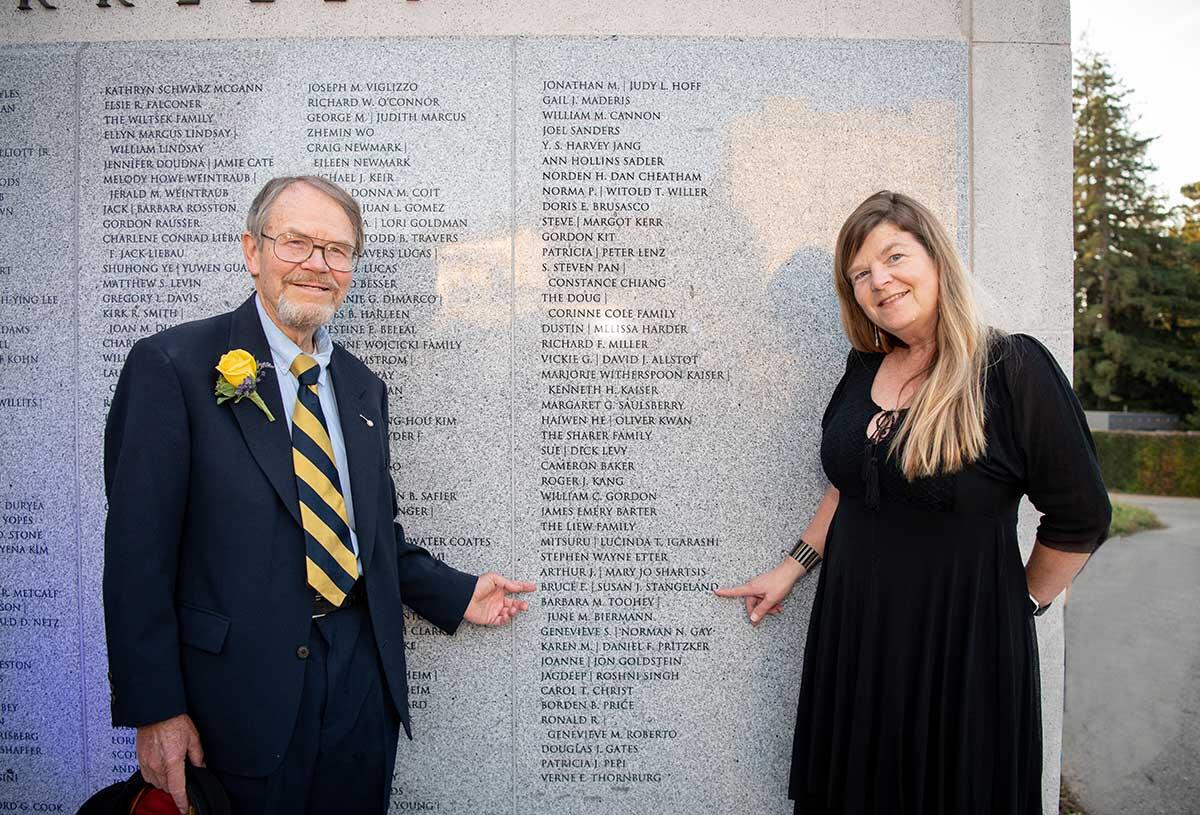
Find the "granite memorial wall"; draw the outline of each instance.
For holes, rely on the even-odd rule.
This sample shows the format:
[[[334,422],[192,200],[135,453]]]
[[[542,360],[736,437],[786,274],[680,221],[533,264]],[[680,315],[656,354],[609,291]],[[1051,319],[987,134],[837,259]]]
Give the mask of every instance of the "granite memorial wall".
[[[234,307],[252,291],[238,245],[245,209],[260,184],[276,174],[316,173],[338,181],[363,203],[367,248],[335,327],[336,338],[386,380],[399,518],[411,539],[466,570],[495,568],[540,584],[531,611],[509,629],[442,635],[414,614],[408,645],[415,742],[400,744],[392,812],[790,812],[784,790],[806,617],[816,580],[801,582],[783,617],[751,630],[740,607],[710,594],[773,563],[801,529],[824,487],[817,460],[820,415],[846,355],[830,281],[831,248],[840,222],[859,200],[886,184],[927,201],[968,250],[969,46],[955,40],[492,37],[34,44],[0,46],[0,698],[0,811],[72,812],[88,793],[136,769],[132,732],[110,727],[100,586],[104,508],[101,462],[103,421],[126,351],[142,335]]]

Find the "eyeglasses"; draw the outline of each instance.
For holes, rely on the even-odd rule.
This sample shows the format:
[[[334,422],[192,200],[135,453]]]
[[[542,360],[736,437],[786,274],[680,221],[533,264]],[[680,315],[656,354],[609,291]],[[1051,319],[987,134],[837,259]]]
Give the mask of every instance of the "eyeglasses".
[[[273,237],[263,232],[261,236],[273,242],[275,256],[282,261],[290,263],[302,263],[308,260],[315,249],[321,249],[326,265],[332,270],[342,272],[352,272],[356,265],[358,257],[351,245],[339,242],[318,243],[308,236],[296,233],[286,232]]]

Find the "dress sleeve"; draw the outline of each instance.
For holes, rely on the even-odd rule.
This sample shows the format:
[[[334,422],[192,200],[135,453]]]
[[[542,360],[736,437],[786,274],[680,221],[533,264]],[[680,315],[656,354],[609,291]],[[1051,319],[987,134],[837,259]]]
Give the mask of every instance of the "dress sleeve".
[[[1011,423],[1017,449],[1023,460],[1026,492],[1041,516],[1037,532],[1038,541],[1049,547],[1067,552],[1090,553],[1100,546],[1107,536],[1111,515],[1111,507],[1092,439],[1081,407],[1066,376],[1046,347],[1032,337],[1018,334],[1009,338],[1004,375],[1011,400]]]
[[[841,397],[851,373],[859,358],[857,350],[851,349],[848,353],[845,370],[842,377],[836,386],[828,402],[823,415],[821,424],[823,432],[827,427],[832,417],[836,411],[836,407]]]

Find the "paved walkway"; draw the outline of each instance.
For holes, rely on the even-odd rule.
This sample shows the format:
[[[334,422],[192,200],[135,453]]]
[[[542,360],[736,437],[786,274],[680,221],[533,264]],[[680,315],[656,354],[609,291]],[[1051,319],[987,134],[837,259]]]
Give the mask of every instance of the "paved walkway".
[[[1149,508],[1169,527],[1107,541],[1076,581],[1065,610],[1066,672],[1063,774],[1089,815],[1194,815],[1200,812],[1200,500],[1130,495],[1113,499]]]

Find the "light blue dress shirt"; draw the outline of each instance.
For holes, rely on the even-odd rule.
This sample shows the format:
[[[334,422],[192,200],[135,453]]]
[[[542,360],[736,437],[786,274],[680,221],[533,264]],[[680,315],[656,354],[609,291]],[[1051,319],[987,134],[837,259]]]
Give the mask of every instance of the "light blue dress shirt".
[[[315,353],[309,355],[317,362],[320,372],[318,379],[318,396],[334,451],[335,463],[349,522],[351,545],[358,561],[358,572],[362,575],[362,566],[355,529],[355,518],[344,438],[333,385],[328,369],[333,349],[332,341],[326,327],[319,327],[314,335]],[[290,371],[293,360],[302,353],[301,349],[276,326],[264,309],[256,293],[254,302],[270,348],[284,412],[290,432],[292,428],[292,415],[296,404],[299,381]]]

